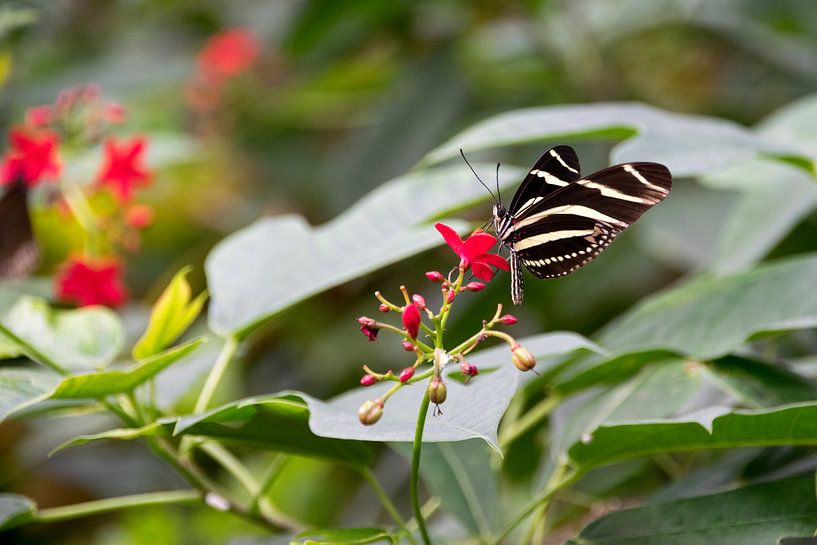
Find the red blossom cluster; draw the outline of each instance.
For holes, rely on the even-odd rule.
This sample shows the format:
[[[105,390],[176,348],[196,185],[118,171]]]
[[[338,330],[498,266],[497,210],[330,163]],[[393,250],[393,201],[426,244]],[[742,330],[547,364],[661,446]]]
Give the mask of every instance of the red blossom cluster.
[[[427,379],[426,391],[430,402],[435,404],[435,412],[440,414],[439,407],[447,398],[447,388],[443,379],[443,369],[450,361],[458,362],[460,371],[466,382],[479,374],[478,368],[464,357],[479,344],[491,337],[500,338],[511,347],[511,359],[520,370],[527,371],[535,366],[535,358],[509,335],[493,328],[500,325],[513,325],[517,320],[515,316],[508,314],[502,315],[502,305],[498,305],[497,310],[492,319],[483,321],[481,330],[451,349],[444,348],[445,326],[453,305],[459,294],[466,291],[477,292],[486,287],[484,282],[466,281],[467,270],[485,282],[493,278],[496,269],[509,270],[508,262],[502,257],[489,252],[498,240],[493,236],[478,229],[464,240],[449,226],[438,222],[435,226],[449,246],[459,258],[458,266],[446,276],[437,270],[425,273],[426,279],[440,285],[440,305],[437,311],[432,310],[422,294],[409,294],[404,285],[400,287],[403,303],[398,305],[388,300],[379,292],[374,293],[380,303],[379,308],[381,313],[399,312],[402,328],[365,316],[358,318],[360,329],[369,341],[375,341],[381,330],[396,334],[400,337],[402,349],[415,355],[414,364],[395,373],[391,370],[385,373],[378,373],[363,365],[365,373],[359,381],[362,386],[372,386],[380,382],[390,381],[396,383],[380,397],[362,404],[357,415],[363,425],[371,425],[380,420],[386,402],[392,394],[400,388]],[[431,364],[431,369],[421,370],[422,364]]]
[[[233,28],[218,33],[210,37],[197,57],[195,73],[186,90],[186,97],[192,108],[202,113],[212,111],[222,102],[226,85],[233,79],[251,68],[260,55],[262,47],[260,42],[250,30],[245,28]]]
[[[74,249],[74,254],[59,267],[55,280],[55,292],[59,300],[81,306],[98,304],[117,307],[127,300],[127,291],[122,280],[123,264],[115,248],[134,249],[139,245],[138,230],[150,226],[154,213],[148,205],[133,203],[135,191],[150,184],[152,172],[145,166],[146,138],[137,136],[122,140],[109,136],[109,126],[124,122],[127,112],[122,105],[103,99],[97,86],[88,85],[61,91],[54,104],[35,106],[26,112],[23,124],[12,127],[8,135],[8,146],[0,161],[0,191],[5,187],[5,195],[11,195],[11,188],[22,187],[26,192],[46,182],[49,198],[43,202],[57,206],[67,220],[77,218],[78,208],[94,217],[77,222],[85,231],[86,247]],[[93,179],[64,179],[60,149],[64,145],[76,150],[101,146],[103,155],[101,163]],[[99,200],[113,205],[95,206]],[[18,215],[30,222],[27,213]],[[13,226],[4,225],[4,229],[12,230]]]

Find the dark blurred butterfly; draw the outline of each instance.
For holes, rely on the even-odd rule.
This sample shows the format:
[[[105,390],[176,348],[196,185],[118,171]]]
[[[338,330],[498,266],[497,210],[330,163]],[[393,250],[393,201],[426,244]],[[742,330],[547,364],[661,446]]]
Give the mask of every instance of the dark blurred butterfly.
[[[615,165],[586,176],[581,176],[579,162],[574,150],[568,146],[557,146],[544,153],[528,173],[507,208],[498,201],[493,210],[493,222],[498,239],[510,250],[511,292],[513,304],[521,304],[523,299],[522,279],[519,267],[520,262],[537,278],[554,278],[569,274],[595,258],[626,228],[635,221],[647,210],[669,195],[672,183],[671,172],[659,163],[637,162]]]
[[[5,192],[0,201],[0,280],[25,278],[33,271],[39,261],[39,249],[34,236],[28,208],[28,189],[25,183],[21,181],[8,183],[5,187]]]

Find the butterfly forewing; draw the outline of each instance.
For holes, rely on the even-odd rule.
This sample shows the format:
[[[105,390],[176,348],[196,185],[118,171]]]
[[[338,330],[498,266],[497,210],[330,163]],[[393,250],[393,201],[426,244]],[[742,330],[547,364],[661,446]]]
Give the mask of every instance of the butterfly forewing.
[[[498,235],[520,262],[538,278],[551,278],[569,274],[593,259],[611,243],[619,233],[635,221],[647,210],[665,198],[671,189],[671,173],[662,164],[637,162],[613,166],[588,176],[575,178],[537,197],[524,182],[509,209],[510,220],[503,223]],[[546,156],[555,150],[559,157],[569,157],[568,166],[579,163],[569,146],[561,146],[548,151]],[[521,303],[521,281],[514,278],[513,283],[520,286],[518,297],[514,294],[514,303]],[[519,197],[524,188],[525,194]]]
[[[572,183],[580,178],[580,168],[579,161],[574,150],[568,146],[557,146],[544,153],[530,170],[515,194],[508,209],[509,214],[513,216],[525,213],[526,210],[551,194]]]

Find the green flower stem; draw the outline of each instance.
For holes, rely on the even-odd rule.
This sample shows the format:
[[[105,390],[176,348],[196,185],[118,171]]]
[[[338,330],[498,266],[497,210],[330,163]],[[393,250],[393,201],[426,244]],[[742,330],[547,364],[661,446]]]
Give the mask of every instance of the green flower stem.
[[[492,539],[485,545],[500,545],[503,539],[511,533],[513,529],[531,515],[535,511],[539,509],[546,510],[554,496],[564,488],[572,484],[580,478],[583,473],[577,469],[570,469],[567,465],[563,464],[557,467],[548,482],[545,486],[542,493],[531,501]]]
[[[525,412],[525,414],[500,433],[499,441],[501,445],[506,446],[548,417],[561,400],[559,396],[552,394],[540,402],[533,408]]]
[[[412,452],[410,490],[413,510],[415,519],[424,544],[425,545],[432,545],[427,530],[420,503],[419,492],[419,482],[420,478],[419,471],[423,432],[430,401],[429,401],[427,389],[423,397],[418,415]]]
[[[406,340],[420,347],[424,351],[430,353],[434,350],[431,347],[418,339],[411,338],[405,331],[390,324],[377,322],[377,327],[380,329],[389,331],[402,337]],[[428,329],[424,324],[420,324],[425,328]],[[432,334],[429,329],[429,334]]]
[[[197,502],[201,500],[201,493],[196,490],[176,490],[141,494],[98,500],[71,505],[40,510],[34,514],[33,523],[49,523],[62,521],[136,507]]]
[[[241,484],[253,498],[257,497],[260,490],[261,486],[245,465],[234,455],[226,448],[219,443],[213,442],[208,442],[200,445],[199,448],[209,455],[211,458],[217,462]]]
[[[430,378],[436,372],[434,368],[413,377],[404,383],[399,382],[392,386],[380,399],[383,403],[387,400],[402,387],[406,385],[411,384]]]
[[[250,512],[255,514],[260,512],[262,503],[271,491],[279,476],[288,458],[280,454],[275,456],[269,465],[258,491],[252,500],[250,507]]]
[[[405,534],[407,538],[413,545],[417,545],[415,538],[407,528],[405,519],[400,514],[396,507],[392,502],[372,471],[367,466],[359,469],[361,475],[367,482],[386,511]]]
[[[231,336],[226,339],[225,344],[221,351],[217,360],[211,370],[200,393],[194,408],[194,414],[204,413],[207,410],[218,387],[226,371],[236,354],[239,344],[237,337]]]

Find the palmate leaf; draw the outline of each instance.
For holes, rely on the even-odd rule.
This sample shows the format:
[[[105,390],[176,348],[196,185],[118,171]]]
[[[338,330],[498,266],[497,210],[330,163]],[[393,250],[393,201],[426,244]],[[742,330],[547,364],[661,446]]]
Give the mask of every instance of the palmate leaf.
[[[774,544],[783,538],[812,535],[817,524],[817,503],[813,478],[798,478],[749,486],[728,492],[619,511],[595,521],[583,530],[578,537],[567,543],[574,545],[726,545]]]
[[[535,141],[562,139],[627,139],[613,149],[613,162],[644,160],[664,163],[677,177],[702,175],[727,166],[757,157],[762,151],[777,154],[789,148],[774,143],[733,122],[710,117],[676,114],[638,103],[599,103],[595,104],[531,108],[504,113],[477,124],[452,138],[446,143],[429,153],[422,164],[431,164],[455,157],[460,148],[470,151]]]
[[[291,215],[262,219],[222,241],[208,256],[206,269],[211,296],[209,325],[217,334],[245,336],[288,307],[308,297],[364,274],[441,244],[443,238],[426,222],[442,217],[470,203],[486,199],[488,195],[465,166],[459,166],[407,175],[387,183],[371,193],[342,215],[319,227],[310,227],[302,217]],[[501,184],[506,185],[518,181],[520,172],[507,168],[501,175]]]

